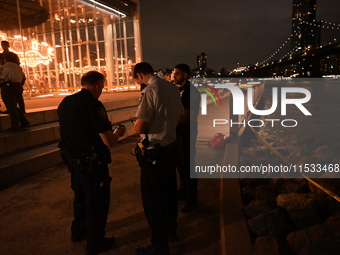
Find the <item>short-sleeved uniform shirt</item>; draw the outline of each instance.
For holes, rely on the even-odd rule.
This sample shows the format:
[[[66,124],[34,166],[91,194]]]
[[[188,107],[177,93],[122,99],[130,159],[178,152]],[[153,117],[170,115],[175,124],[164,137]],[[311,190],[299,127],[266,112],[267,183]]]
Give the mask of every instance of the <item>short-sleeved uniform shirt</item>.
[[[176,139],[176,127],[179,121],[180,115],[184,113],[184,109],[182,105],[178,88],[174,84],[162,79],[157,76],[154,76],[149,79],[148,84],[144,90],[142,91],[143,95],[136,114],[136,117],[140,118],[149,123],[148,124],[147,134],[150,142],[150,148],[156,144],[160,144],[162,147],[173,143]],[[142,139],[146,137],[141,134]]]
[[[58,114],[60,126],[60,132],[63,143],[70,153],[72,158],[79,158],[86,157],[91,155],[92,145],[94,148],[94,152],[100,155],[107,153],[109,149],[103,142],[99,134],[112,129],[111,123],[108,119],[106,111],[102,103],[97,99],[86,89],[82,89],[81,91],[73,95],[65,97],[58,107]]]

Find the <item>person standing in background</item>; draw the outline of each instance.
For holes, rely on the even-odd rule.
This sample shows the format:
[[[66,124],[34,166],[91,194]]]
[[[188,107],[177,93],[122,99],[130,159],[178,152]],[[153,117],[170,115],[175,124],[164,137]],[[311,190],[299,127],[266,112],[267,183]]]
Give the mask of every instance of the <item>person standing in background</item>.
[[[8,41],[1,41],[1,46],[4,52],[0,53],[0,68],[2,68],[5,63],[4,58],[6,52],[9,52],[10,45]],[[20,90],[22,90],[21,94],[17,94],[17,100],[19,108],[24,112],[22,113],[26,113],[25,109],[25,105],[22,93],[23,93],[23,88]],[[19,58],[17,54],[13,53],[14,54],[16,55],[15,63],[17,63],[20,67],[20,62]],[[6,114],[9,113],[7,109],[6,111],[0,111],[0,113]],[[22,83],[22,87],[24,86],[25,80]],[[14,61],[14,58],[13,59]]]
[[[164,76],[164,74],[162,70],[162,69],[159,69],[157,73],[157,76],[161,78],[165,77]]]
[[[179,197],[185,198],[185,204],[180,208],[180,212],[187,213],[198,207],[197,196],[197,184],[198,182],[193,168],[195,164],[196,145],[196,141],[198,130],[197,116],[198,116],[200,101],[200,92],[189,82],[190,74],[190,67],[185,64],[179,64],[175,66],[173,73],[174,83],[179,87],[182,103],[185,109],[185,113],[181,118],[180,122],[177,128],[177,157],[176,159],[178,172],[180,177],[180,187],[178,193]]]
[[[0,55],[0,66],[3,66],[5,64],[4,59],[4,55],[6,52],[10,52],[9,51],[10,46],[8,41],[1,41],[1,46],[3,50],[2,54],[1,52]]]
[[[30,125],[29,121],[26,118],[22,109],[18,108],[17,106],[20,102],[21,108],[23,103],[19,101],[22,96],[23,89],[22,86],[26,78],[21,67],[17,64],[18,62],[18,57],[15,53],[11,52],[6,52],[4,55],[4,64],[2,69],[2,73],[0,77],[1,83],[1,96],[4,103],[10,116],[11,120],[11,127],[4,131],[15,131],[20,128],[24,128]]]

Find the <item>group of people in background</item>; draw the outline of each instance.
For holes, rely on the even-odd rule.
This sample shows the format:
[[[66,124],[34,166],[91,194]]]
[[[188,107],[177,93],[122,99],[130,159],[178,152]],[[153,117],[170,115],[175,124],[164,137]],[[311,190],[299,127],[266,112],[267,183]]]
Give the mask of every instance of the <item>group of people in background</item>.
[[[173,77],[172,70],[167,69],[165,73],[164,73],[162,69],[159,69],[157,73],[157,76],[167,81],[173,82]]]
[[[135,251],[137,255],[170,255],[169,242],[177,241],[177,233],[178,197],[184,198],[184,204],[180,208],[181,212],[188,213],[198,207],[197,194],[197,180],[194,174],[195,142],[197,134],[197,118],[200,101],[200,95],[197,89],[189,83],[190,71],[189,65],[183,64],[175,65],[173,73],[173,82],[168,82],[158,75],[161,70],[155,76],[153,67],[148,62],[140,62],[133,69],[134,80],[143,87],[134,125],[134,129],[141,137],[141,143],[137,145],[141,152],[138,159],[141,170],[141,193],[144,212],[151,231],[151,244],[146,247],[138,247]],[[65,98],[58,107],[58,113],[60,125],[61,142],[60,146],[62,156],[71,174],[71,186],[74,192],[74,218],[71,229],[71,240],[75,242],[87,240],[86,255],[98,254],[113,249],[115,245],[114,237],[109,238],[105,237],[105,227],[107,219],[110,197],[110,187],[111,177],[109,176],[108,165],[111,161],[109,149],[125,132],[125,128],[120,126],[113,130],[105,109],[102,103],[98,100],[104,86],[105,77],[98,72],[92,71],[85,74],[81,80],[82,91]],[[176,167],[180,177],[179,191],[177,187]]]
[[[29,121],[25,118],[25,105],[23,97],[23,86],[26,80],[25,74],[20,66],[20,60],[17,54],[9,51],[10,44],[6,41],[2,41],[1,44],[3,51],[0,55],[0,76],[1,98],[7,109],[7,110],[0,113],[9,113],[11,121],[11,126],[4,131],[16,131],[20,128],[24,128],[30,125]]]

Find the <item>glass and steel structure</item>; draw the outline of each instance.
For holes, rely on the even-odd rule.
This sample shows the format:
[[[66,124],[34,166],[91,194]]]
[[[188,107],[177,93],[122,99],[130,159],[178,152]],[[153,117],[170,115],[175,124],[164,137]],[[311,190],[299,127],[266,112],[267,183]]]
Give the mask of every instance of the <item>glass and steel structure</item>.
[[[86,71],[95,70],[105,74],[107,79],[106,90],[126,90],[137,89],[131,73],[132,66],[141,61],[141,50],[139,16],[139,2],[135,0],[103,0],[99,1],[89,0],[37,0],[34,2],[46,12],[34,14],[32,19],[36,19],[35,24],[27,24],[35,22],[28,22],[23,15],[30,11],[37,11],[37,9],[24,5],[28,0],[9,0],[12,10],[17,10],[16,14],[21,13],[18,17],[18,21],[11,26],[11,22],[5,26],[0,26],[0,40],[7,40],[10,44],[10,50],[18,54],[20,58],[21,65],[27,76],[25,91],[32,93],[48,93],[64,91],[77,91],[80,87],[80,78]]]

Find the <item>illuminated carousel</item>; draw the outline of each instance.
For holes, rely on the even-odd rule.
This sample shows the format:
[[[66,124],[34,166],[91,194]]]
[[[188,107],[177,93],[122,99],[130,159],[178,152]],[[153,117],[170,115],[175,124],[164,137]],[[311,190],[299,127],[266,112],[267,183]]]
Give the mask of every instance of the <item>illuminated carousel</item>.
[[[0,40],[7,40],[10,44],[10,50],[19,55],[21,64],[27,76],[27,81],[25,85],[25,91],[31,94],[57,93],[66,91],[71,93],[80,89],[80,78],[83,73],[92,70],[100,71],[107,76],[106,91],[122,91],[138,89],[135,84],[132,77],[132,66],[141,60],[141,48],[139,32],[138,9],[138,2],[129,0],[106,0],[99,2],[92,0],[42,0],[38,2],[27,0],[0,0]]]

